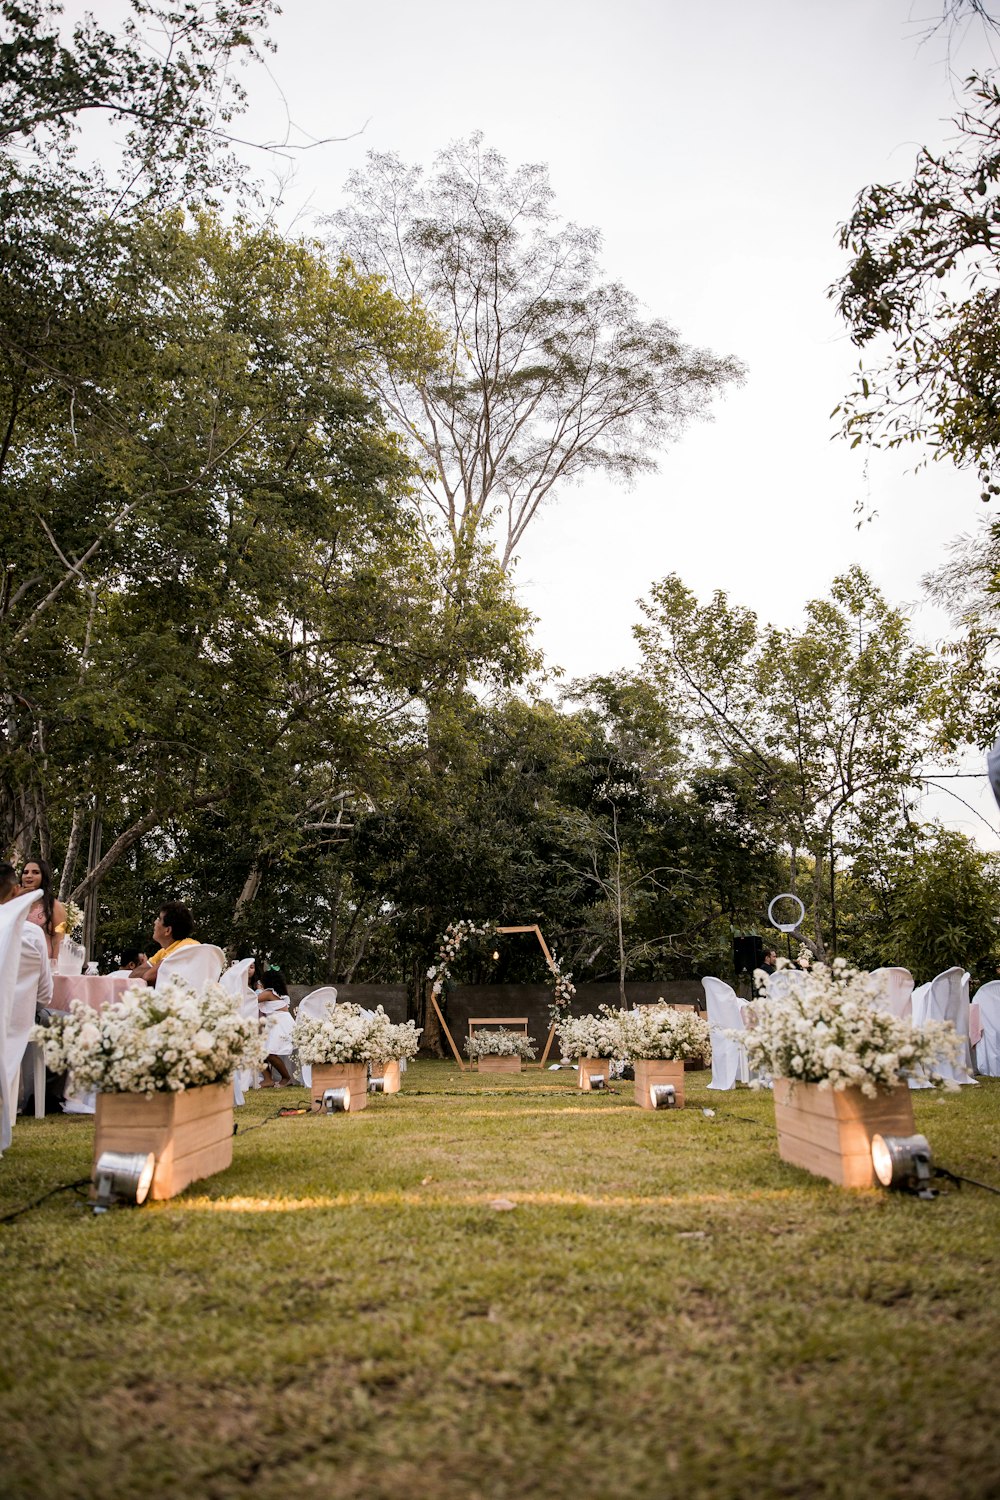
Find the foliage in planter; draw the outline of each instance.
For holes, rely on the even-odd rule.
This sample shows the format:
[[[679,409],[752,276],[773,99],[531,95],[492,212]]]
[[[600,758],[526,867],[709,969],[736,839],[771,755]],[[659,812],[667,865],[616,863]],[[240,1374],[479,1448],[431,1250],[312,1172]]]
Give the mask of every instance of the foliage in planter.
[[[622,1046],[620,1028],[614,1013],[603,1008],[600,1014],[591,1014],[576,1018],[568,1018],[556,1026],[556,1034],[562,1056],[577,1059],[583,1057],[610,1058],[620,1056]]]
[[[489,1056],[518,1056],[524,1061],[533,1061],[536,1055],[534,1039],[519,1032],[513,1032],[502,1026],[494,1030],[479,1032],[466,1040],[465,1049],[470,1059],[476,1059]]]
[[[338,1003],[321,1018],[298,1016],[293,1027],[292,1036],[300,1061],[313,1065],[381,1061],[391,1055],[389,1031],[407,1028],[393,1028],[381,1006],[373,1013],[363,1011],[361,1007],[347,1003]]]
[[[658,1060],[681,1061],[697,1058],[708,1060],[711,1055],[710,1033],[707,1021],[697,1013],[676,1010],[664,1004],[635,1010],[612,1012],[618,1023],[620,1035],[620,1051],[615,1054],[630,1060]]]
[[[818,1084],[822,1089],[842,1090],[856,1086],[869,1097],[903,1082],[910,1073],[921,1072],[932,1082],[942,1082],[933,1069],[938,1058],[958,1059],[962,1045],[951,1024],[931,1021],[916,1027],[877,1006],[880,981],[873,975],[851,970],[843,960],[835,960],[831,968],[819,964],[808,970],[785,968],[782,972],[785,988],[779,996],[757,1002],[757,1023],[747,1031],[724,1033],[745,1044],[751,1070],[777,1077]]]
[[[76,999],[67,1015],[54,1014],[50,1026],[34,1028],[31,1039],[42,1046],[47,1067],[54,1073],[70,1073],[76,1091],[154,1094],[227,1081],[239,1067],[260,1065],[265,1057],[259,1021],[241,1017],[234,1009],[232,997],[213,983],[198,991],[180,978],[171,978],[155,989],[140,983],[131,985],[119,1000],[98,1012]]]

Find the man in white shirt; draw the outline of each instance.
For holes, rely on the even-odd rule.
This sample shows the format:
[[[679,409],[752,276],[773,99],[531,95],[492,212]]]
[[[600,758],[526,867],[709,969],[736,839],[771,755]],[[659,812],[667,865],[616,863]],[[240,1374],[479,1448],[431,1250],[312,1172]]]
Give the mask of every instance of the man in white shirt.
[[[41,928],[34,923],[24,922],[21,935],[20,955],[12,1005],[7,1017],[5,1057],[11,1100],[16,1100],[21,1066],[30,1031],[35,1022],[36,1004],[48,1005],[52,997],[52,977],[45,936]],[[14,866],[0,862],[0,906],[14,899],[21,893]]]

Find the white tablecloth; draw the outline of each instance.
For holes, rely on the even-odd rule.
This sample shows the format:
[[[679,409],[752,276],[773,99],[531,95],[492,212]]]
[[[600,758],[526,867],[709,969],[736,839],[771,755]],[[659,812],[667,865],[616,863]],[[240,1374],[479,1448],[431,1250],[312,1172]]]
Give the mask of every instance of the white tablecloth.
[[[128,976],[120,977],[85,975],[73,976],[53,975],[52,1009],[68,1011],[73,998],[82,1000],[93,1009],[99,1011],[107,1004],[120,996],[132,981]]]

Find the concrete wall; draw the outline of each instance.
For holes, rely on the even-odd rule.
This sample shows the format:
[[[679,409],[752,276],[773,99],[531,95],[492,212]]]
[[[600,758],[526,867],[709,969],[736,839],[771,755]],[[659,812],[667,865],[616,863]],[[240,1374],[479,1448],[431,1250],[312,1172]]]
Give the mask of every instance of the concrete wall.
[[[552,987],[547,984],[456,986],[450,989],[442,1009],[449,1029],[463,1058],[469,1017],[528,1017],[528,1033],[535,1039],[540,1057],[548,1034]],[[338,985],[338,999],[371,1008],[381,1005],[394,1022],[406,1021],[407,998],[406,985]],[[661,998],[673,1003],[704,1005],[704,992],[699,981],[630,983],[625,987],[629,1004],[649,1004]],[[618,1005],[619,999],[618,984],[580,984],[571,1010],[574,1016],[596,1012],[601,1004]],[[318,986],[290,986],[289,992],[295,1009],[301,998]]]

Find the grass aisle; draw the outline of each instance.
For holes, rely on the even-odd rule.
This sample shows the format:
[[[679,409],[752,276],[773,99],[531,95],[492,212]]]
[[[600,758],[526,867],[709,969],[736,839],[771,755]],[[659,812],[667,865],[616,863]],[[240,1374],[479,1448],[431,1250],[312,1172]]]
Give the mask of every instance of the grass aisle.
[[[431,1061],[410,1066],[401,1096],[375,1097],[359,1116],[285,1118],[243,1131],[303,1093],[255,1094],[239,1115],[232,1168],[172,1201],[95,1217],[69,1192],[0,1228],[4,1345],[0,1382],[0,1452],[5,1500],[266,1496],[414,1497],[669,1497],[995,1497],[1000,1491],[999,1279],[1000,1199],[966,1186],[932,1202],[836,1189],[778,1160],[770,1095],[707,1093],[708,1074],[687,1074],[688,1108],[654,1114],[633,1107],[631,1086],[579,1097],[569,1071],[489,1079]],[[951,1096],[915,1095],[916,1118],[941,1165],[1000,1186],[1000,1081]],[[21,1120],[0,1170],[0,1212],[89,1171],[93,1124],[77,1117]]]

